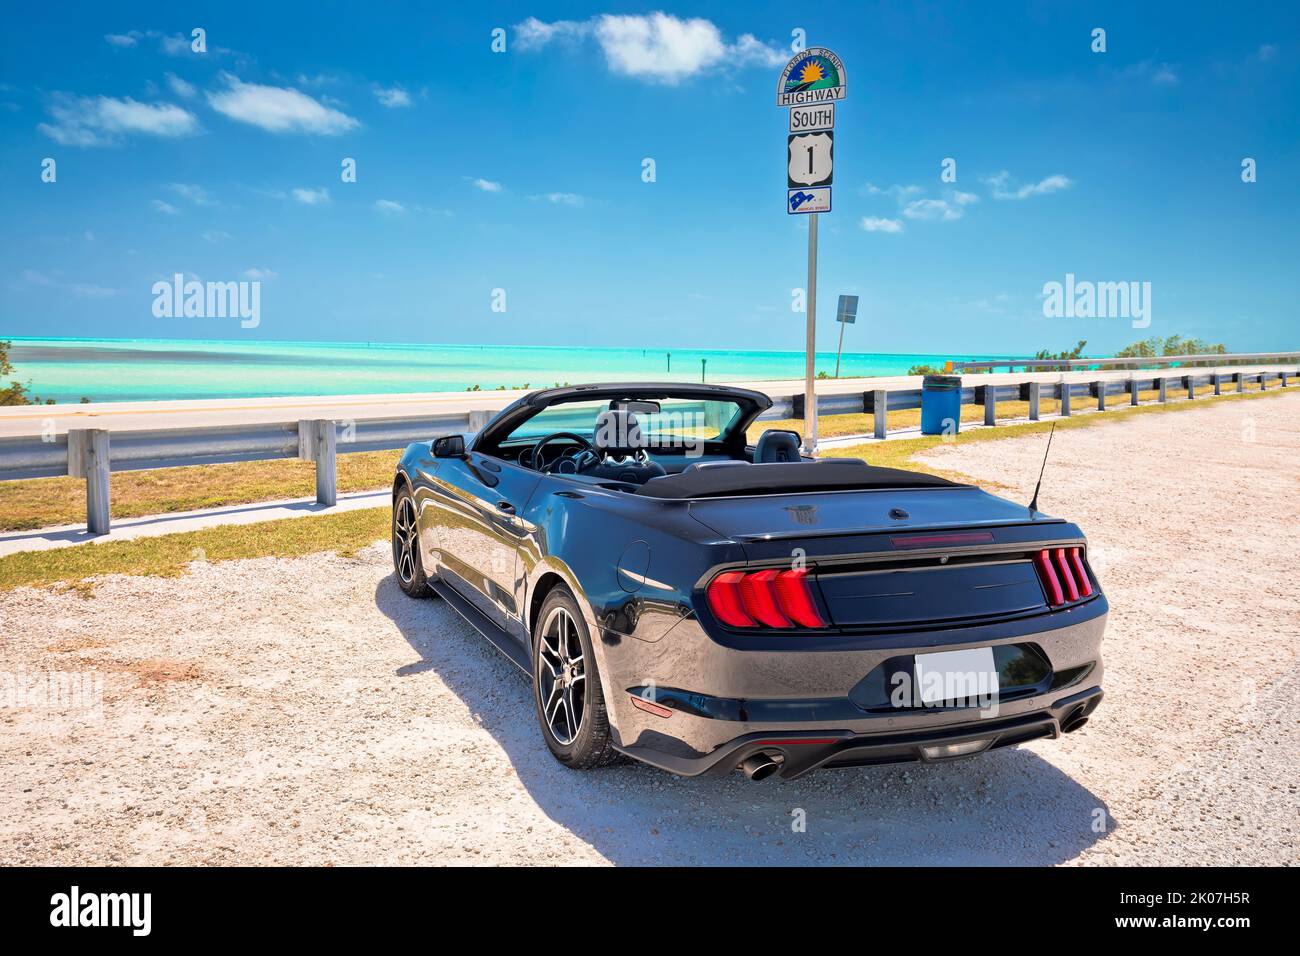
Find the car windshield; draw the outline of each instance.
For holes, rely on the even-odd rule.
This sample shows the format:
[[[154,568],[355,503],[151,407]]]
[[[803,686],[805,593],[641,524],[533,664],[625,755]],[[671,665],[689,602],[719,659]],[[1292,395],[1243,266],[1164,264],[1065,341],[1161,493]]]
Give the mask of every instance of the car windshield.
[[[735,420],[742,410],[733,400],[666,399],[658,401],[660,409],[657,413],[636,412],[636,417],[643,434],[651,445],[666,445],[682,439],[711,441],[719,438]],[[610,407],[609,401],[575,401],[552,405],[518,426],[504,441],[533,440],[553,433],[567,431],[586,436],[594,435],[598,416]]]

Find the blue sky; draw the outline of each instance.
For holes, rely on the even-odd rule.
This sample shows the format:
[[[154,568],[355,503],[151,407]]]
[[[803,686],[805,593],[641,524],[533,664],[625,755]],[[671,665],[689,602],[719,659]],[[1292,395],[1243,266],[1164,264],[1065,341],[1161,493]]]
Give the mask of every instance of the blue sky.
[[[842,56],[850,83],[836,121],[834,211],[821,218],[819,345],[833,344],[835,294],[860,293],[862,316],[845,345],[860,351],[1021,353],[1087,339],[1094,355],[1151,334],[1197,334],[1242,350],[1296,347],[1300,190],[1300,34],[1294,5],[1130,4],[816,4],[807,15],[784,4],[303,4],[24,5],[7,10],[0,54],[0,335],[368,341],[802,349],[804,316],[791,311],[791,289],[805,285],[806,220],[784,213],[786,111],[775,106],[775,85],[795,29]],[[179,271],[203,281],[261,280],[261,325],[250,330],[227,318],[154,318],[152,284]],[[1070,272],[1081,280],[1151,282],[1151,327],[1135,330],[1126,318],[1044,318],[1041,289]],[[1258,182],[1242,183],[1242,158],[1256,159]],[[957,182],[940,182],[942,160],[956,159]],[[343,158],[356,159],[357,182],[340,181]],[[205,30],[207,53],[190,50],[194,27]],[[56,160],[57,181],[41,182],[44,158]],[[494,28],[505,29],[506,53],[491,51]],[[492,312],[493,289],[505,289],[506,312]],[[1106,30],[1106,52],[1091,51],[1096,27]],[[655,160],[655,182],[642,181],[644,158]]]

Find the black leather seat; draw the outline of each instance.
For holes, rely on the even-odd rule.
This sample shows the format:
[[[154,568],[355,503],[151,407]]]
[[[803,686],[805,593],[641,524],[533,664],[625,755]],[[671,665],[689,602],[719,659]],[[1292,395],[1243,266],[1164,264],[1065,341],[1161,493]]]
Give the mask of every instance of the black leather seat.
[[[800,452],[801,436],[796,432],[787,430],[769,429],[763,432],[756,445],[753,458],[755,463],[800,462],[802,458]]]
[[[642,484],[652,478],[667,475],[665,468],[647,457],[645,453],[648,441],[642,433],[636,415],[624,409],[612,409],[602,412],[597,418],[593,438],[593,449],[600,459],[598,463],[583,470],[583,474],[600,478]]]

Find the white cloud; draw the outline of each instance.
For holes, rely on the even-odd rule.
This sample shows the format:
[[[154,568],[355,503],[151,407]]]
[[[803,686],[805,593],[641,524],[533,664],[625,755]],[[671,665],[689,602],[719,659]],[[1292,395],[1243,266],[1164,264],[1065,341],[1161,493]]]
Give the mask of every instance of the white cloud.
[[[278,273],[268,269],[256,267],[251,267],[243,271],[243,275],[248,279],[260,281],[268,281],[278,277]]]
[[[1179,77],[1176,65],[1155,61],[1148,59],[1128,66],[1121,71],[1120,76],[1148,81],[1156,85],[1169,86],[1178,85]]]
[[[308,205],[321,205],[329,203],[330,199],[327,189],[323,187],[318,190],[304,188],[294,188],[291,193],[292,197],[299,202]]]
[[[216,243],[233,238],[229,233],[221,230],[205,230],[200,235],[206,241]]]
[[[196,87],[183,79],[168,71],[165,75],[165,79],[170,89],[177,95],[183,98],[189,99],[193,98],[197,95],[197,91]]]
[[[543,48],[554,40],[571,40],[588,35],[592,31],[590,22],[562,21],[546,23],[534,17],[530,17],[516,25],[514,29],[516,47],[523,50],[534,50]]]
[[[475,178],[470,180],[475,187],[484,192],[497,193],[501,192],[503,187],[500,183],[480,178]]]
[[[408,107],[413,103],[409,94],[402,86],[395,86],[388,88],[376,86],[374,90],[375,95],[381,104],[388,108],[397,108]]]
[[[1004,170],[993,176],[987,177],[983,181],[991,188],[993,197],[1000,200],[1022,200],[1031,196],[1047,194],[1068,188],[1072,185],[1072,181],[1066,175],[1056,174],[1046,177],[1038,182],[1015,187],[1010,187],[1010,173]]]
[[[170,56],[184,56],[193,52],[192,37],[177,35],[162,35],[160,39],[160,46],[163,52]]]
[[[961,218],[964,213],[962,209],[949,203],[945,200],[926,198],[912,201],[903,208],[902,214],[908,218],[916,220],[944,220],[949,221]]]
[[[271,132],[305,132],[332,135],[343,133],[358,126],[358,121],[342,112],[323,105],[315,99],[295,89],[243,82],[229,74],[222,74],[227,86],[226,90],[207,93],[208,101],[214,109],[231,119],[257,126]]]
[[[154,199],[151,204],[156,211],[169,215],[177,215],[180,211],[178,208],[160,199]]]
[[[104,39],[111,45],[116,47],[123,48],[136,47],[140,34],[136,31],[131,31],[126,34],[113,34],[105,35]]]
[[[870,195],[877,195],[882,194],[891,196],[901,202],[908,197],[923,192],[922,186],[916,185],[894,185],[883,188],[869,182],[865,186],[866,193]]]
[[[203,206],[214,205],[215,203],[205,189],[195,184],[171,183],[167,188],[196,205]]]
[[[741,65],[751,64],[769,67],[782,67],[790,59],[792,54],[786,50],[775,48],[759,40],[751,34],[742,34],[731,48],[730,53],[734,61]]]
[[[973,193],[958,191],[954,191],[952,195],[953,201],[960,205],[966,205],[973,204],[979,201],[979,196]]]
[[[1278,50],[1278,45],[1271,43],[1265,43],[1260,46],[1257,53],[1258,59],[1262,62],[1270,62],[1277,58]]]
[[[121,290],[85,283],[75,283],[69,287],[71,292],[76,296],[82,298],[91,298],[95,299],[112,297],[120,293]]]
[[[899,233],[903,231],[904,226],[901,220],[875,217],[863,217],[860,222],[863,229],[870,232]]]
[[[1160,64],[1154,71],[1152,75],[1152,82],[1158,85],[1175,85],[1179,82],[1179,78],[1174,68],[1167,64]]]
[[[552,192],[532,197],[531,198],[544,200],[557,205],[582,206],[585,202],[585,198],[578,194],[562,192]]]
[[[45,287],[50,287],[56,284],[54,280],[48,276],[36,270],[26,269],[23,273],[23,279],[27,284]]]
[[[153,104],[141,103],[130,98],[119,99],[107,97],[72,97],[58,94],[48,108],[52,122],[39,124],[38,129],[62,145],[101,146],[116,144],[123,134],[136,133],[171,138],[189,135],[198,130],[197,118],[191,113],[175,104]]]
[[[397,202],[385,199],[375,200],[374,207],[377,211],[390,215],[399,215],[406,212],[406,208],[401,204]]]
[[[729,58],[735,64],[773,66],[783,63],[790,57],[780,49],[767,45],[750,34],[741,35],[733,44],[726,43],[718,26],[703,18],[682,19],[659,11],[648,15],[601,15],[586,21],[559,21],[547,23],[531,17],[515,26],[516,46],[524,50],[538,50],[555,41],[578,41],[592,36],[600,47],[611,72],[662,83],[675,84]]]

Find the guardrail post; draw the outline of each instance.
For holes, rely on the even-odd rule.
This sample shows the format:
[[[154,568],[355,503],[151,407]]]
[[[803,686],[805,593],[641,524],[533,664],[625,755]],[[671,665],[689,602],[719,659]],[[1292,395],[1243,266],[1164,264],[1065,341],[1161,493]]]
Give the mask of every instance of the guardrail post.
[[[1063,417],[1071,417],[1071,407],[1072,387],[1071,383],[1065,382],[1060,383],[1060,415]]]
[[[1106,383],[1103,379],[1093,384],[1093,390],[1097,400],[1097,411],[1106,411]]]
[[[882,440],[886,438],[887,430],[888,390],[873,390],[872,407],[874,431],[874,438]]]
[[[1158,381],[1159,396],[1157,400],[1161,403],[1167,403],[1167,377],[1160,377]]]
[[[1266,390],[1267,386],[1266,381],[1266,377],[1267,373],[1261,372],[1258,376],[1261,391]]]
[[[483,428],[495,413],[490,410],[475,409],[468,412],[468,428],[471,433],[476,433]]]
[[[1233,373],[1236,385],[1236,391],[1240,393],[1245,391],[1244,383],[1244,376],[1242,372]]]
[[[983,394],[984,422],[986,426],[996,426],[996,409],[997,395],[996,391],[997,387],[992,385],[985,385]]]
[[[1195,389],[1194,376],[1190,374],[1185,377],[1185,381],[1187,393],[1187,398],[1190,400],[1195,399]]]
[[[337,484],[336,429],[333,420],[303,420],[298,422],[299,442],[299,459],[314,461],[316,468],[316,500],[320,505],[333,506],[337,503]]]
[[[68,474],[72,477],[84,478],[86,482],[87,527],[90,534],[99,535],[108,533],[111,525],[110,506],[110,448],[109,431],[102,429],[72,429],[67,432],[68,444]]]
[[[1133,377],[1128,382],[1130,398],[1130,406],[1136,406],[1139,404],[1139,387],[1137,378]]]
[[[1218,396],[1222,394],[1221,388],[1222,376],[1221,374],[1216,372],[1213,376],[1214,395]]]
[[[1030,382],[1028,388],[1029,414],[1029,419],[1034,422],[1040,419],[1041,382]]]
[[[1287,381],[1288,373],[1284,370],[1280,372],[1281,385],[1282,389],[1287,387]]]

